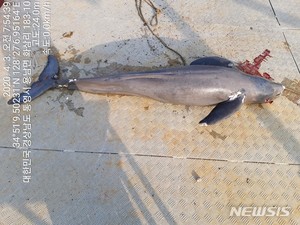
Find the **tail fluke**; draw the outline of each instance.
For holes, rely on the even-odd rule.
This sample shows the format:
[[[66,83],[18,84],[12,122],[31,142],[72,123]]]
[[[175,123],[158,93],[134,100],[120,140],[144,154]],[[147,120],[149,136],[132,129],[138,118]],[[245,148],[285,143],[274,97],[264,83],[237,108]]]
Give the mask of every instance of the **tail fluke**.
[[[46,92],[48,90],[57,86],[57,85],[59,66],[58,62],[55,56],[51,55],[49,55],[46,67],[44,69],[36,82],[33,83],[30,88],[24,92],[9,100],[7,104],[13,104],[17,103],[20,104],[24,103],[29,102]]]

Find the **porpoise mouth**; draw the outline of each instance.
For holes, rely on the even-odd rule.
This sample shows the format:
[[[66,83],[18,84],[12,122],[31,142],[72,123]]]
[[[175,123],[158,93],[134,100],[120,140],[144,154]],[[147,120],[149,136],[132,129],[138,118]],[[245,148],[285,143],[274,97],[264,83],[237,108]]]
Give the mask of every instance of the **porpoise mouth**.
[[[273,91],[273,93],[269,98],[265,99],[265,103],[272,103],[274,99],[278,97],[282,94],[285,89],[285,86],[279,83],[272,83]]]

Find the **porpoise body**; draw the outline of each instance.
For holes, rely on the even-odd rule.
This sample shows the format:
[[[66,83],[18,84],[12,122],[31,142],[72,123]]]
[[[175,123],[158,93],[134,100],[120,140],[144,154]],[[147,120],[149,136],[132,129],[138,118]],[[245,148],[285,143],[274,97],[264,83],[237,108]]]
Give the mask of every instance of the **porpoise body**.
[[[70,84],[68,88],[93,93],[104,94],[108,93],[110,94],[133,95],[151,98],[166,103],[185,105],[203,106],[214,105],[224,101],[228,100],[229,96],[240,90],[244,90],[245,94],[245,104],[258,103],[263,103],[280,95],[283,90],[282,85],[262,78],[248,75],[236,69],[214,66],[195,65],[178,68],[166,69],[147,72],[121,74],[95,78],[79,79]]]
[[[66,87],[70,89],[100,94],[112,94],[131,95],[151,98],[161,102],[175,104],[194,106],[200,106],[217,105],[209,115],[199,122],[203,125],[210,125],[228,117],[238,110],[243,104],[262,103],[270,102],[277,97],[283,92],[284,88],[282,84],[271,81],[261,77],[248,75],[234,67],[232,62],[226,59],[218,57],[207,57],[196,60],[188,66],[177,68],[172,68],[146,72],[139,72],[119,74],[95,78],[73,79],[62,81],[57,79],[58,67],[57,59],[53,56],[49,56],[47,65],[37,81],[28,92],[21,93],[19,97],[19,102],[22,103],[27,96],[33,99],[40,95],[50,88],[59,87]],[[8,103],[13,104],[15,99],[11,99]]]

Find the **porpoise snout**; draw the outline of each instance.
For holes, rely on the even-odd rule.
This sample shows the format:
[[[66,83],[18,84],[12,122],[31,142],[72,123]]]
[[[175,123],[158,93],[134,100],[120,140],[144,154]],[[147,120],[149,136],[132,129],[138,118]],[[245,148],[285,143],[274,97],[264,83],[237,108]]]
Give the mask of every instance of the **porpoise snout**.
[[[273,97],[275,98],[281,95],[283,92],[285,88],[285,86],[279,83],[275,83],[275,82],[272,84],[273,88]]]

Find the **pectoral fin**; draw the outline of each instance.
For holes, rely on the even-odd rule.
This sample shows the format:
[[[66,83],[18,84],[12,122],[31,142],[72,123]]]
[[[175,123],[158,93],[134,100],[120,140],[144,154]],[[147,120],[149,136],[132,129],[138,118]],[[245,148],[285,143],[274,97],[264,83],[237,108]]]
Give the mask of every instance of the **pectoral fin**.
[[[231,68],[234,67],[234,63],[227,59],[220,57],[202,57],[204,58],[200,58],[190,63],[192,64],[189,65],[204,65],[219,66]]]
[[[226,118],[227,118],[239,110],[244,102],[245,96],[246,96],[243,90],[237,92],[230,96],[229,95],[229,99],[216,105],[214,109],[209,113],[210,114],[198,123],[202,125],[203,126],[205,126],[214,124]]]

